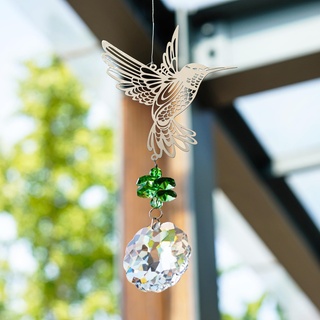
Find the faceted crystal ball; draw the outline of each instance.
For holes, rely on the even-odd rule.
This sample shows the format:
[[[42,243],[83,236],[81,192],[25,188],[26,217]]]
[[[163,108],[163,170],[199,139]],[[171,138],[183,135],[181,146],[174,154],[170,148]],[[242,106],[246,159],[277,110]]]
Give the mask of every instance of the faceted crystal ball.
[[[160,292],[176,284],[182,275],[187,270],[188,264],[188,260],[191,254],[191,248],[188,242],[187,235],[180,229],[170,222],[166,222],[162,224],[158,222],[153,225],[139,230],[131,241],[127,246],[123,263],[128,281],[132,283],[140,290],[145,291]]]

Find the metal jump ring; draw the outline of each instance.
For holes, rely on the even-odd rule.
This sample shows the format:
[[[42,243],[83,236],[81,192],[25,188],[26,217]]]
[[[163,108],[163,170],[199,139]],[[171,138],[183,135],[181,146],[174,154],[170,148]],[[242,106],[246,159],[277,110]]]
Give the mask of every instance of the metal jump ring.
[[[159,220],[163,215],[163,211],[159,208],[152,208],[149,212],[149,218],[153,220],[158,220],[159,222]],[[152,213],[155,209],[159,210],[160,211],[160,215],[156,217],[151,215]]]
[[[151,157],[151,160],[155,162],[156,165],[156,161],[157,161],[159,157],[155,154],[154,153]]]

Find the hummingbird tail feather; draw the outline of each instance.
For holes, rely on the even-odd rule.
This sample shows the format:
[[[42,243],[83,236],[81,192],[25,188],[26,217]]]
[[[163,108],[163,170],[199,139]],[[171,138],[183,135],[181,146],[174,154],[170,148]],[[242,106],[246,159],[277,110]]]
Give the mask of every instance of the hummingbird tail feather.
[[[162,130],[158,127],[156,123],[155,122],[150,130],[148,138],[147,147],[149,151],[153,151],[153,155],[151,157],[152,160],[155,161],[160,158],[161,158],[163,153],[166,149],[164,144],[164,140],[162,134]]]
[[[189,147],[188,144],[196,145],[197,143],[196,139],[194,137],[196,136],[196,132],[183,126],[174,120],[173,119],[172,123],[175,132],[173,135],[174,138],[180,140],[184,145],[186,149],[186,150],[180,147],[183,151],[189,151]]]
[[[197,145],[197,141],[195,139],[196,133],[192,130],[184,127],[173,119],[167,126],[161,127],[155,123],[153,125],[149,133],[147,146],[149,151],[153,151],[152,160],[156,160],[162,157],[163,151],[170,157],[174,157],[176,153],[175,147],[177,147],[183,151],[189,151],[189,144]]]

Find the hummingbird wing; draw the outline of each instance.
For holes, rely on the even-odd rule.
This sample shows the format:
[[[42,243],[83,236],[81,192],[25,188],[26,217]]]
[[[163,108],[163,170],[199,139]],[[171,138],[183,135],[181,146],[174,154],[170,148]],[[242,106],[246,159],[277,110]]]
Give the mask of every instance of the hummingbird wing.
[[[167,76],[172,76],[178,72],[178,38],[179,26],[177,26],[172,37],[172,38],[171,42],[168,42],[165,53],[163,55],[163,61],[161,64],[160,69],[159,71],[163,74]]]
[[[153,101],[161,87],[163,76],[156,71],[157,66],[153,64],[150,66],[146,65],[133,58],[108,42],[106,41],[102,41],[102,45],[105,52],[102,56],[103,60],[108,66],[107,73],[118,82],[117,88],[123,91],[126,95],[131,97],[134,100],[147,105],[152,105]]]

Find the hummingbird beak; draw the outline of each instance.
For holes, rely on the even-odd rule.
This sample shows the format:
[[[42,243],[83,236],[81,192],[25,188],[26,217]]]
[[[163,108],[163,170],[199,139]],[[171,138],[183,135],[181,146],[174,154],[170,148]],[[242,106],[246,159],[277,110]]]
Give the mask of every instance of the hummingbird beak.
[[[220,67],[206,68],[206,72],[208,73],[212,73],[224,70],[232,69],[236,69],[238,67],[229,66],[231,67]]]

